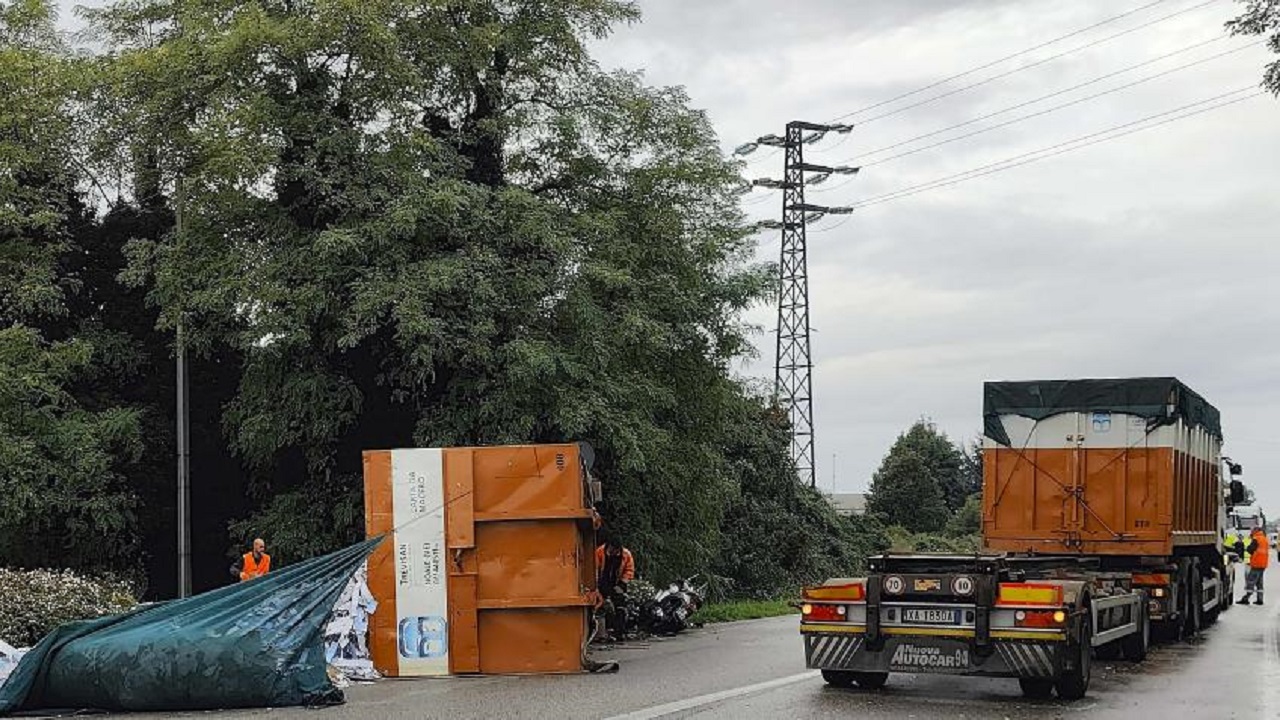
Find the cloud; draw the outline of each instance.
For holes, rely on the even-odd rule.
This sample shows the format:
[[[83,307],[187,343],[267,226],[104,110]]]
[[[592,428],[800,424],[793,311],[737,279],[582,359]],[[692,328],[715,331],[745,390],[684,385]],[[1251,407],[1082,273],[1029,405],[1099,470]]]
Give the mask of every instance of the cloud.
[[[830,486],[833,467],[841,489],[863,488],[896,434],[924,414],[961,439],[979,432],[983,380],[1168,374],[1180,377],[1222,409],[1228,452],[1242,462],[1263,503],[1280,504],[1280,487],[1265,480],[1280,475],[1280,442],[1263,430],[1280,410],[1280,242],[1280,182],[1280,104],[1268,96],[949,187],[862,209],[840,224],[829,218],[810,227],[810,252],[817,461],[821,485]],[[643,0],[645,19],[595,48],[603,65],[644,69],[651,83],[686,85],[695,105],[707,109],[727,150],[795,119],[831,119],[1105,19],[1142,3],[966,2],[818,2],[790,5],[757,1],[702,3]],[[810,202],[841,205],[992,163],[1260,82],[1266,52],[1252,48],[1026,121],[868,168],[853,181],[810,188]],[[1219,36],[1235,5],[1211,5],[926,105],[869,122],[806,148],[807,159],[832,164],[865,160],[868,151],[1008,107]],[[931,138],[930,143],[1137,80],[1251,42],[1231,37],[1035,105]],[[1093,42],[1188,6],[1160,6],[939,88],[938,93]],[[742,373],[771,378],[774,337],[767,329],[756,339],[761,356],[743,365]],[[761,151],[750,157],[747,176],[779,176],[782,156]],[[747,199],[749,215],[774,218],[780,199]],[[775,260],[779,241],[774,233],[761,236],[760,258]],[[861,121],[930,96],[922,94],[853,117]],[[762,306],[749,319],[771,330],[777,310]]]
[[[834,474],[842,489],[863,488],[891,442],[911,421],[927,414],[957,438],[979,432],[983,380],[1172,374],[1180,377],[1222,409],[1228,452],[1241,463],[1264,505],[1280,505],[1280,442],[1269,430],[1280,410],[1280,232],[1280,103],[1268,96],[1010,170],[860,210],[837,226],[835,217],[815,224],[810,237],[817,463],[824,487]],[[592,46],[604,66],[642,69],[654,85],[683,85],[714,122],[726,151],[795,119],[829,120],[1025,49],[1142,4],[1064,3],[1047,0],[811,0],[793,4],[760,0],[640,0],[645,19]],[[853,116],[855,131],[805,148],[811,161],[863,163],[866,152],[990,113],[1216,37],[1238,5],[1221,2],[1089,48],[1083,46],[1191,5],[1164,4],[905,100]],[[1259,82],[1267,52],[1254,48],[1078,105],[869,168],[850,182],[811,189],[810,201],[838,206],[958,173]],[[1233,37],[1039,104],[932,138],[934,142],[1116,86],[1252,41]],[[771,379],[776,308],[758,307],[746,318],[766,328],[757,338],[760,357],[742,363],[741,373]],[[921,106],[875,120],[875,115],[1068,51],[1063,57]],[[749,158],[748,177],[780,175],[781,155],[762,151]],[[763,195],[745,201],[752,216],[775,217],[780,199]],[[760,258],[776,260],[778,241],[775,233],[761,236]],[[76,26],[70,2],[61,2],[63,25]]]

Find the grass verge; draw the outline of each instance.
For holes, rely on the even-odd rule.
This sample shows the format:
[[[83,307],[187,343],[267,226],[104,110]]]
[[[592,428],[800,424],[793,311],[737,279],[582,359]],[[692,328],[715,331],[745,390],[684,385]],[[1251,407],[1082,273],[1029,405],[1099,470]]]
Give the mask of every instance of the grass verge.
[[[708,604],[702,608],[691,618],[692,622],[709,624],[766,618],[798,613],[796,609],[790,606],[786,600],[777,600],[773,601],[735,601]]]

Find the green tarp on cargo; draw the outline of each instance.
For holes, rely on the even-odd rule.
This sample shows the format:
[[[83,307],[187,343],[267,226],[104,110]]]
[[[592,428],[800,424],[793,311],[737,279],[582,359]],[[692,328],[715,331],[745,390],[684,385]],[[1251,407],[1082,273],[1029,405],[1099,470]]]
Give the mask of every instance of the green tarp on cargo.
[[[1174,377],[1153,377],[1148,378],[1055,380],[1043,381],[992,382],[984,383],[984,435],[1002,445],[1009,446],[1009,439],[1000,419],[1000,415],[1018,415],[1038,421],[1058,414],[1103,412],[1130,414],[1147,419],[1151,428],[1180,421],[1191,427],[1200,427],[1213,436],[1222,439],[1222,432],[1219,411],[1202,397]]]
[[[331,554],[287,567],[261,578],[188,598],[142,608],[121,615],[63,625],[39,642],[24,658],[0,690],[0,716],[22,711],[58,709],[90,709],[112,711],[167,711],[333,704],[344,701],[342,694],[328,678],[322,639],[323,627],[345,584],[382,538],[376,538]]]

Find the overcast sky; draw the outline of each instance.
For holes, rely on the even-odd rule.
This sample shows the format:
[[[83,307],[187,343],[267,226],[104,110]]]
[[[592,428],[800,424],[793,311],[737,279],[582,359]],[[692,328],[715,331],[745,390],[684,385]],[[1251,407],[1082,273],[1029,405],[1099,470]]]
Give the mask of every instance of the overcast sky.
[[[821,487],[863,491],[895,435],[921,416],[930,416],[955,439],[973,438],[980,430],[983,380],[1158,375],[1177,375],[1222,410],[1227,453],[1245,466],[1245,479],[1280,517],[1280,133],[1280,102],[1269,95],[1013,169],[861,210],[843,221],[824,219],[809,230],[817,461]],[[644,19],[594,46],[605,66],[643,70],[652,84],[685,86],[695,106],[706,109],[727,151],[764,133],[781,133],[788,119],[830,120],[1148,4],[1152,0],[808,0],[786,4],[768,0],[641,0]],[[1023,122],[873,166],[870,161],[1035,113],[1255,42],[1256,38],[1226,38],[1015,111],[872,156],[870,151],[1022,103],[1214,39],[1239,6],[1222,0],[1156,23],[1205,0],[1166,0],[1122,19],[854,118],[858,128],[805,149],[810,162],[869,164],[855,181],[809,195],[810,202],[840,205],[969,170],[1259,83],[1267,54],[1257,46]],[[774,307],[760,307],[749,318],[767,329],[757,340],[761,355],[742,372],[772,378]],[[781,155],[763,149],[750,156],[748,177],[780,176]],[[777,218],[780,197],[757,192],[743,202],[753,217]],[[1029,68],[890,117],[874,116],[1032,64]],[[761,235],[760,258],[776,260],[779,239],[776,232]]]
[[[810,247],[817,461],[820,486],[862,491],[896,435],[921,415],[930,416],[955,439],[978,435],[983,380],[1158,375],[1177,375],[1222,410],[1227,453],[1240,462],[1263,504],[1280,516],[1280,163],[1280,102],[1269,95],[1031,164],[862,210],[840,225],[830,218],[810,227]],[[696,107],[705,108],[728,150],[794,119],[829,120],[1142,6],[1151,0],[1055,2],[1051,0],[808,0],[804,2],[641,0],[644,20],[597,45],[597,56],[605,65],[644,70],[652,84],[684,85]],[[1060,54],[1065,56],[894,116],[873,121],[806,149],[807,161],[860,164],[1097,93],[1256,41],[1252,38],[1223,39],[1040,103],[879,155],[859,154],[1046,95],[1217,37],[1238,6],[1222,0],[1081,51],[1074,49],[1199,4],[1204,0],[1168,0],[1123,19],[905,100],[854,117],[854,122]],[[942,147],[869,167],[853,182],[809,197],[811,202],[841,205],[988,164],[1259,83],[1267,54],[1256,46],[1140,85]],[[758,340],[761,355],[744,372],[772,378],[774,308],[762,307],[751,318],[768,329]],[[763,150],[752,155],[747,175],[779,177],[782,157]],[[777,218],[780,197],[758,193],[745,200],[752,216]],[[777,231],[761,236],[760,257],[776,260]]]

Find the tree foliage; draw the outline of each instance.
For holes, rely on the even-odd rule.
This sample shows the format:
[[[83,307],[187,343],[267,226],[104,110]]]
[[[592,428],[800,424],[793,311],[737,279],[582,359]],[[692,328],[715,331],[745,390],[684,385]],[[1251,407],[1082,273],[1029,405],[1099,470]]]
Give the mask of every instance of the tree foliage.
[[[887,524],[900,526],[914,532],[936,532],[942,529],[949,516],[942,492],[933,472],[923,456],[913,448],[895,444],[873,477],[867,503],[867,511],[883,519]]]
[[[48,2],[24,0],[3,5],[0,114],[4,239],[0,252],[0,386],[6,503],[0,510],[0,563],[15,563],[23,541],[50,531],[46,561],[132,567],[146,546],[169,547],[173,512],[171,347],[179,323],[191,357],[197,554],[265,534],[278,558],[301,559],[349,542],[361,534],[361,449],[587,440],[596,447],[608,518],[654,578],[709,570],[738,592],[764,597],[852,568],[881,542],[875,522],[840,519],[819,495],[799,484],[786,453],[786,428],[762,396],[733,378],[730,367],[750,349],[741,311],[770,297],[771,272],[750,262],[753,246],[738,204],[739,167],[723,157],[709,122],[678,88],[649,88],[638,74],[601,71],[587,47],[638,15],[632,3],[608,0],[402,2],[116,0],[86,13],[96,34],[95,53],[71,53],[55,31]]]
[[[982,531],[982,494],[976,494],[969,497],[959,511],[948,521],[945,529],[947,534],[953,537],[976,535]]]
[[[1268,47],[1274,52],[1280,55],[1280,0],[1238,0],[1246,7],[1241,15],[1226,24],[1227,30],[1234,35],[1246,35],[1265,36]],[[1280,58],[1266,65],[1262,85],[1274,94],[1280,97]]]
[[[768,410],[759,402],[746,398],[739,401],[726,448],[732,493],[721,528],[720,550],[712,574],[731,581],[724,591],[737,597],[776,598],[803,585],[828,578],[854,575],[863,569],[866,556],[887,549],[883,528],[873,517],[840,517],[827,499],[816,490],[796,481],[795,470],[789,455],[789,431],[780,414]]]
[[[981,475],[980,454],[970,457],[956,447],[946,435],[938,430],[934,423],[921,419],[899,436],[889,451],[890,457],[907,452],[914,453],[923,462],[932,481],[937,486],[948,513],[954,513],[962,507],[968,497],[981,488]]]
[[[138,494],[129,476],[142,462],[142,412],[99,389],[100,381],[125,380],[136,367],[136,348],[101,323],[105,312],[94,293],[96,267],[91,264],[98,225],[83,200],[82,187],[90,180],[81,165],[83,144],[75,122],[91,72],[68,50],[55,30],[53,7],[43,0],[26,0],[0,5],[0,528],[0,563],[28,567],[52,564],[79,568],[136,563],[141,544]]]

